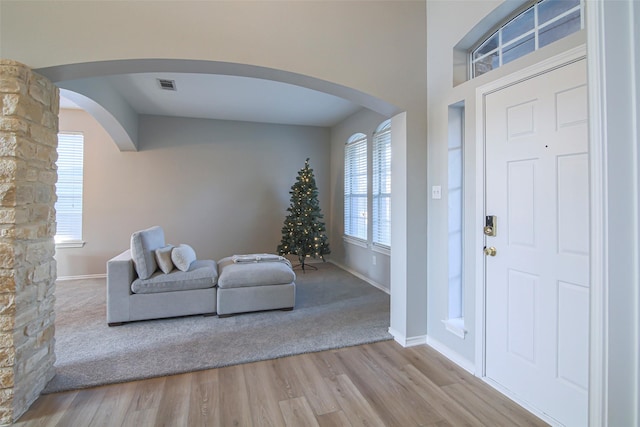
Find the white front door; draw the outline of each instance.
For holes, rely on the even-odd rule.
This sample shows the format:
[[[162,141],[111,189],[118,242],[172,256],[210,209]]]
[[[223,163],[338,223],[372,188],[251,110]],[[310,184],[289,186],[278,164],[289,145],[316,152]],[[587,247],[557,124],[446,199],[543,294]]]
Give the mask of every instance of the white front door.
[[[496,248],[495,256],[486,255],[486,292],[485,375],[521,400],[567,426],[587,426],[589,299],[589,193],[586,61],[582,59],[489,94],[485,95],[485,215],[496,216],[496,236],[485,236],[485,246]]]

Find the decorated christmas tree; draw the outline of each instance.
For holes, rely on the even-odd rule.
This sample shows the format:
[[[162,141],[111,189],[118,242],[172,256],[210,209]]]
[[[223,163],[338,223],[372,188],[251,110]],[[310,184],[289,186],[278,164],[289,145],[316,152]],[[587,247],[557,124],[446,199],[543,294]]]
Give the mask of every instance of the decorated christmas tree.
[[[318,194],[313,171],[309,166],[309,159],[307,158],[304,166],[298,173],[296,180],[289,193],[291,194],[290,207],[286,210],[290,213],[286,216],[282,230],[282,240],[277,249],[280,255],[292,254],[297,255],[303,271],[305,270],[305,257],[321,258],[324,262],[324,255],[331,253],[327,239],[325,225],[322,220],[323,216],[319,207]]]

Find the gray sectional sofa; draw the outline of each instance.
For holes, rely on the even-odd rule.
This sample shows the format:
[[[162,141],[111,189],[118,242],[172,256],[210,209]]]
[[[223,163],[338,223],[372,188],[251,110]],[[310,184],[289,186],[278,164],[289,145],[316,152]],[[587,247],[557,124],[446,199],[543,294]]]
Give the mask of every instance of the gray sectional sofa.
[[[218,263],[212,260],[197,260],[194,251],[187,245],[172,246],[166,244],[162,227],[155,226],[132,234],[130,248],[107,262],[107,324],[114,326],[132,321],[202,314],[209,315],[218,314],[221,318],[238,313],[278,309],[291,310],[295,304],[295,275],[287,259],[270,254],[246,255],[224,258]]]
[[[109,327],[132,321],[201,314],[216,314],[218,269],[214,260],[194,260],[186,272],[174,267],[169,273],[164,273],[158,266],[156,250],[166,247],[163,228],[157,226],[134,233],[131,238],[131,248],[118,255],[107,262],[107,320]]]
[[[251,255],[246,257],[244,262],[235,262],[234,257],[223,258],[218,263],[220,274],[218,281],[217,302],[217,309],[219,317],[225,317],[233,314],[256,311],[280,309],[285,310],[292,310],[295,304],[295,274],[288,262],[270,261],[250,261]]]

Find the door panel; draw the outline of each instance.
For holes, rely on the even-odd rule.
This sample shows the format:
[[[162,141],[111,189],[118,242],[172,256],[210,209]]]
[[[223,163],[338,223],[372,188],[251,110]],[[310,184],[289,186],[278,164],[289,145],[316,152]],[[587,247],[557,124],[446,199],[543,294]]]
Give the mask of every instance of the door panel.
[[[532,406],[568,426],[587,424],[588,337],[589,317],[589,217],[586,64],[582,60],[485,95],[485,215],[497,215],[497,235],[485,237],[485,245],[497,248],[496,256],[486,256],[486,314],[485,349],[486,375]]]

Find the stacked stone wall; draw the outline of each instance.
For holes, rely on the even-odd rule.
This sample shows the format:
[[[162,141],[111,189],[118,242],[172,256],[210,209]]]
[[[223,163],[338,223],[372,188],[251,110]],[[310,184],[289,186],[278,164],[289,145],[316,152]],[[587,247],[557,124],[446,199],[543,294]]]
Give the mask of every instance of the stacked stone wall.
[[[46,384],[54,376],[54,294],[56,267],[54,259],[55,211],[55,196],[59,95],[59,91],[52,83],[18,62],[0,59],[0,340],[0,425],[8,425],[17,420],[37,398]]]

